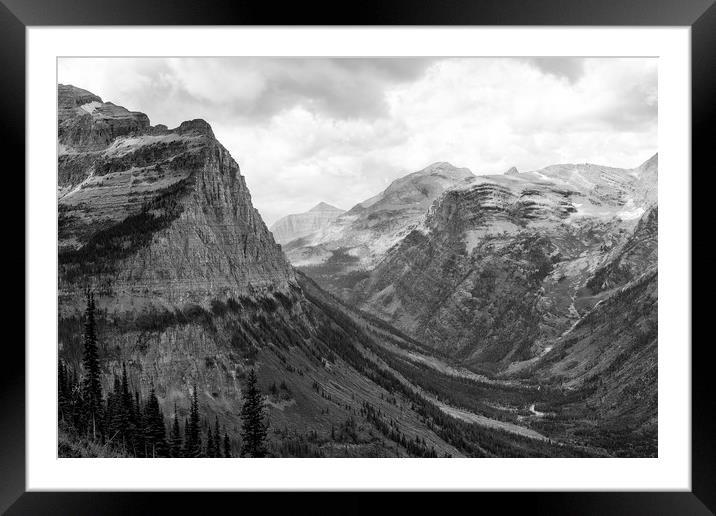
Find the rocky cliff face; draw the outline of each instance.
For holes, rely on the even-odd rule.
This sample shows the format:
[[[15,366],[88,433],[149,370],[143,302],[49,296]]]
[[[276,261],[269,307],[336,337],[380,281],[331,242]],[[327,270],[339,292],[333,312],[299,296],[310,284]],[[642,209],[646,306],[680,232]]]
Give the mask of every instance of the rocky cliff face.
[[[184,122],[178,128],[151,127],[145,115],[104,103],[76,87],[60,87],[61,105],[75,104],[73,110],[60,111],[59,128],[81,128],[77,131],[61,131],[58,186],[59,224],[60,295],[66,308],[81,302],[81,291],[87,281],[103,293],[112,310],[135,309],[143,303],[172,305],[205,302],[210,298],[245,295],[263,291],[288,292],[295,279],[293,271],[254,207],[238,165],[215,137],[208,124],[202,120]]]
[[[634,231],[626,241],[611,251],[604,259],[604,263],[600,265],[585,285],[593,293],[597,294],[623,285],[637,278],[646,271],[655,266],[658,260],[658,209],[657,205],[652,205],[641,217]]]
[[[382,262],[346,294],[354,302],[416,338],[475,367],[498,368],[529,360],[539,354],[606,295],[604,291],[633,278],[637,270],[656,261],[656,209],[653,205],[656,188],[656,157],[636,169],[626,170],[590,165],[556,165],[539,171],[473,178],[444,192],[429,209],[421,225],[390,251]]]
[[[287,215],[274,223],[270,229],[276,241],[280,244],[286,244],[292,241],[312,234],[323,229],[345,211],[323,202],[321,202],[305,213]]]
[[[58,84],[58,137],[60,149],[66,152],[74,150],[80,151],[99,150],[105,148],[117,137],[143,131],[149,128],[149,119],[144,113],[132,112],[122,107],[103,102],[101,98],[85,90],[69,85]]]

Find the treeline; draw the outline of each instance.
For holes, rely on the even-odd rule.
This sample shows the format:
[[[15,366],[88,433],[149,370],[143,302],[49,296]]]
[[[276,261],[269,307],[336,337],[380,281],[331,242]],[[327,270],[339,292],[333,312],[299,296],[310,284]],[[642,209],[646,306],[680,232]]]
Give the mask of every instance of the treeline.
[[[401,382],[390,370],[382,368],[362,354],[351,343],[352,338],[358,341],[360,332],[352,320],[339,311],[333,309],[318,298],[307,292],[308,299],[318,306],[333,319],[339,329],[333,330],[333,338],[327,341],[333,351],[355,369],[383,388],[392,396],[399,395],[406,399],[425,425],[443,440],[456,448],[469,457],[549,457],[553,456],[570,457],[589,456],[586,451],[576,447],[539,440],[498,429],[484,427],[457,419],[445,413],[437,406]],[[391,364],[392,360],[381,346],[369,338],[361,338],[362,345]],[[371,422],[381,429],[386,429],[373,417]],[[364,416],[368,409],[363,406]]]
[[[231,441],[226,430],[221,428],[217,416],[213,424],[201,419],[197,386],[193,388],[188,415],[181,424],[176,406],[173,418],[167,422],[162,411],[153,385],[144,399],[139,392],[130,390],[126,367],[123,363],[121,378],[115,375],[112,390],[104,395],[101,384],[101,373],[98,355],[94,295],[88,292],[84,332],[83,369],[82,376],[60,361],[58,368],[58,415],[60,428],[71,435],[109,450],[133,457],[226,457],[233,457]],[[255,373],[252,369],[248,375],[241,412],[242,436],[241,456],[262,457],[267,456],[266,439],[268,428],[261,394]]]
[[[426,458],[436,458],[437,454],[433,445],[428,449],[427,442],[416,435],[414,439],[408,438],[392,420],[387,423],[382,416],[380,409],[376,410],[370,403],[364,401],[361,407],[360,413],[370,423],[388,438],[405,448],[410,456]]]

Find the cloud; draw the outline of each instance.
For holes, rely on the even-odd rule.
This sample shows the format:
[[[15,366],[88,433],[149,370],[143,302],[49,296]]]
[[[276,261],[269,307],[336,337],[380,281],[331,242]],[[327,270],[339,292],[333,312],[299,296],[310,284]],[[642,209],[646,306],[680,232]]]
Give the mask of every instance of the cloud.
[[[571,82],[575,82],[583,75],[585,60],[581,58],[563,57],[532,57],[525,60],[536,67],[542,72],[547,74],[551,74],[557,77],[563,77]]]
[[[524,171],[564,162],[590,162],[632,168],[657,151],[657,60],[636,58],[457,58],[439,59],[393,58],[257,58],[105,59],[61,59],[59,73],[60,82],[75,84],[122,106],[147,113],[152,122],[175,126],[185,119],[203,118],[210,122],[217,136],[239,162],[256,206],[269,224],[284,214],[305,211],[322,200],[346,209],[384,189],[394,179],[438,161],[448,161],[478,174],[499,173],[514,165]]]
[[[79,76],[87,90],[94,85],[110,94],[122,96],[142,105],[152,104],[153,109],[158,112],[179,108],[182,113],[189,108],[212,113],[214,119],[260,121],[296,105],[341,118],[374,118],[386,115],[387,106],[384,101],[384,90],[392,85],[418,79],[433,60],[425,58],[387,58],[375,59],[353,58],[336,59],[314,58],[170,58],[162,59],[148,58],[124,59],[67,58],[60,61],[60,82],[70,82]]]

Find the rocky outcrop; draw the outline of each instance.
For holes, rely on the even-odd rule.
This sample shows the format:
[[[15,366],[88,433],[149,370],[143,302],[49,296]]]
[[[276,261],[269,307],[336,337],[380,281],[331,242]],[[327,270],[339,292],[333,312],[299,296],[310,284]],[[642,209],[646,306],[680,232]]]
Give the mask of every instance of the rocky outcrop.
[[[305,213],[287,215],[274,223],[270,229],[276,241],[280,244],[285,244],[298,239],[305,237],[326,227],[340,215],[345,211],[323,202],[321,202]]]
[[[58,196],[60,261],[59,282],[63,310],[82,303],[81,291],[88,283],[102,292],[102,303],[110,310],[135,310],[143,304],[171,306],[206,302],[210,299],[277,291],[286,293],[295,282],[293,271],[254,207],[239,166],[216,139],[208,123],[202,120],[186,121],[176,128],[150,127],[146,116],[110,105],[115,116],[108,116],[106,104],[95,106],[87,113],[85,101],[96,97],[69,85],[60,89],[63,105],[80,104],[73,110],[64,109],[58,122],[61,127],[89,127],[88,133],[64,133],[65,148],[61,149]]]
[[[102,99],[98,96],[86,90],[70,85],[58,84],[58,120],[60,124],[68,119],[81,115],[81,106],[86,106],[93,103],[98,104],[103,104]]]
[[[639,277],[647,270],[658,262],[658,210],[657,206],[652,206],[641,218],[629,239],[612,251],[587,282],[585,286],[595,294],[621,286]]]
[[[70,153],[76,151],[87,151],[105,149],[115,138],[143,131],[149,128],[149,119],[144,113],[132,112],[122,107],[103,102],[101,98],[82,89],[69,85],[58,84],[58,138],[61,154]]]

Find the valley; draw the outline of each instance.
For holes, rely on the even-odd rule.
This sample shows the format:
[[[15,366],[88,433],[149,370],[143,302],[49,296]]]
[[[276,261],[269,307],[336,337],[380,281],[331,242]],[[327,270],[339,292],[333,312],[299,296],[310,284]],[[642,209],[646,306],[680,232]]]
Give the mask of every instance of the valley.
[[[316,206],[304,214],[289,214],[268,228],[256,208],[239,166],[205,120],[189,120],[171,129],[72,85],[58,86],[58,344],[60,364],[82,377],[84,369],[86,291],[95,295],[101,385],[107,393],[123,373],[139,400],[153,392],[166,422],[190,418],[192,395],[200,400],[202,432],[221,426],[233,450],[242,449],[242,401],[250,374],[255,372],[268,417],[268,457],[495,457],[654,456],[657,452],[657,156],[631,170],[585,164],[552,166],[536,171],[481,176],[442,161],[397,179],[385,190],[345,211],[316,198]],[[81,438],[63,433],[64,450],[82,448]],[[100,455],[91,444],[82,453]]]

